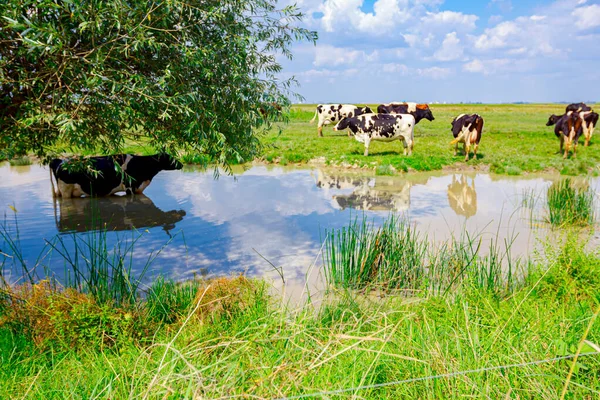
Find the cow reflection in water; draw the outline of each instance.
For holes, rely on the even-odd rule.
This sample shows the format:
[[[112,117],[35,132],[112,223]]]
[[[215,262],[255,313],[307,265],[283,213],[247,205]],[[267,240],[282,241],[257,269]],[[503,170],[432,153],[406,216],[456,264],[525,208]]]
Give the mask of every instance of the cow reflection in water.
[[[477,212],[477,196],[475,188],[475,178],[472,178],[471,187],[468,183],[468,178],[462,174],[458,180],[454,174],[452,178],[452,183],[448,185],[447,193],[450,207],[454,210],[457,215],[461,215],[468,218],[475,215]]]
[[[353,189],[352,194],[340,195],[333,195],[332,197],[342,210],[348,208],[370,211],[392,211],[401,212],[409,209],[410,205],[410,190],[412,183],[408,181],[394,177],[370,177],[335,175],[330,175],[319,170],[317,178],[317,187],[325,189]]]
[[[144,195],[134,196],[115,196],[100,198],[61,198],[57,199],[59,206],[59,216],[56,221],[59,232],[84,232],[93,230],[106,229],[112,231],[151,228],[160,226],[170,235],[170,230],[175,228],[175,224],[183,219],[186,214],[184,210],[163,211],[154,205],[151,199]]]

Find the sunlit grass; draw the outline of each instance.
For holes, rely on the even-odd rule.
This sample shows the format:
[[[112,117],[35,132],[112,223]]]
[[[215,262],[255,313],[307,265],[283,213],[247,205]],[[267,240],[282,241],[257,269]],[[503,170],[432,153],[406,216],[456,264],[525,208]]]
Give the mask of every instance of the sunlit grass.
[[[555,183],[550,186],[547,193],[548,222],[554,226],[575,225],[579,225],[584,226],[593,224],[595,219],[594,210],[594,202],[595,194],[588,181],[581,187],[576,187],[570,178]]]

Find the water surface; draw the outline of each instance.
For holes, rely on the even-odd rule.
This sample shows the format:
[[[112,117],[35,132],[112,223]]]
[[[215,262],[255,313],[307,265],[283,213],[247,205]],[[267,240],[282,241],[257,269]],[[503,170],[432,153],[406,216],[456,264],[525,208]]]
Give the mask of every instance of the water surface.
[[[68,245],[74,234],[93,239],[100,228],[107,228],[109,248],[122,239],[136,238],[133,262],[134,270],[141,271],[151,253],[161,251],[152,264],[148,279],[160,273],[175,279],[185,279],[198,275],[223,275],[244,272],[251,276],[279,278],[278,267],[291,291],[301,291],[309,274],[308,281],[317,286],[323,235],[326,230],[346,226],[352,218],[364,214],[379,222],[392,212],[405,215],[433,240],[443,240],[466,230],[483,238],[485,243],[492,238],[514,240],[513,254],[526,254],[533,249],[545,230],[531,220],[531,213],[542,215],[543,198],[539,199],[533,210],[523,207],[523,193],[527,190],[543,195],[555,178],[540,176],[516,178],[486,174],[413,174],[400,177],[370,176],[323,169],[288,169],[257,166],[236,172],[235,177],[223,175],[215,181],[212,171],[181,170],[160,172],[143,196],[127,196],[96,199],[82,198],[53,200],[48,169],[41,166],[10,167],[6,162],[0,168],[0,211],[15,236],[15,215],[18,223],[19,244],[26,263],[33,267],[41,256],[55,275],[62,276],[66,262],[54,251],[49,253],[47,243],[60,238]],[[1,252],[9,254],[11,249],[0,240]],[[600,187],[598,178],[591,181],[596,191]]]

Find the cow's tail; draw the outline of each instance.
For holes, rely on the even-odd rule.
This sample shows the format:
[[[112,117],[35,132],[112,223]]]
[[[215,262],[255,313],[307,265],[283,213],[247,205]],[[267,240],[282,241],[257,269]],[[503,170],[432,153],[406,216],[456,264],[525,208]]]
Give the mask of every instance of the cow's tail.
[[[318,108],[317,110],[316,108],[315,113],[313,117],[310,121],[309,123],[313,124],[312,123],[314,122],[318,115]]]

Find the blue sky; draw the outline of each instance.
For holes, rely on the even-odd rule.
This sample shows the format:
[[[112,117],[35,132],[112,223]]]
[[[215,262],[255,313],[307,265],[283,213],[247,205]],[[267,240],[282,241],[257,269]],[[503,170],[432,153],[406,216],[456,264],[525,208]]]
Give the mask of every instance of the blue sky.
[[[600,0],[483,0],[479,1],[447,0],[285,0],[296,3],[307,16],[301,25],[320,34],[317,46],[301,43],[294,46],[294,60],[284,62],[284,77],[295,76],[301,85],[295,90],[309,102],[373,103],[395,101],[440,102],[513,102],[518,101],[539,102],[600,100]]]

